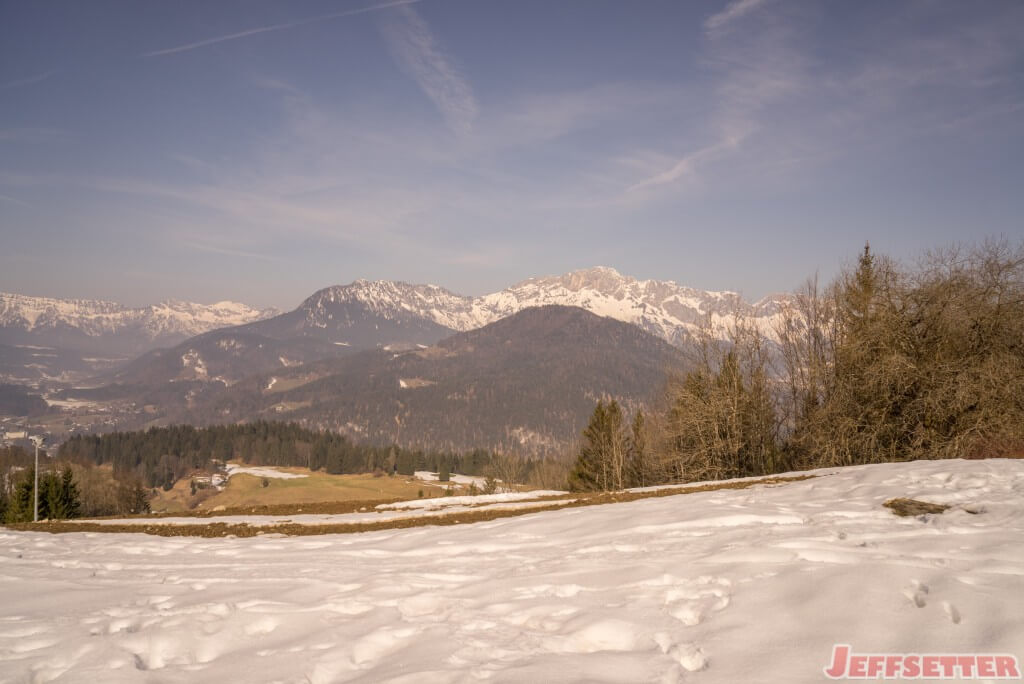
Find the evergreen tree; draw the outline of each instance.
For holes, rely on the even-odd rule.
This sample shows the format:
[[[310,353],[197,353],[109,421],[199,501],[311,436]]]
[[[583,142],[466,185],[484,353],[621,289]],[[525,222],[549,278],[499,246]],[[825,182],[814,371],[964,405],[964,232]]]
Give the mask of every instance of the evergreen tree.
[[[64,514],[64,518],[70,519],[79,517],[81,512],[81,502],[78,488],[74,480],[74,473],[69,464],[63,470],[61,476],[62,483],[61,490],[61,504]]]
[[[607,481],[606,470],[601,460],[602,456],[600,446],[601,438],[607,419],[606,411],[603,401],[599,401],[583,434],[584,439],[575,463],[569,475],[569,487],[571,491],[595,491],[602,490]]]
[[[864,249],[858,260],[857,268],[845,283],[841,294],[843,305],[844,322],[851,330],[855,330],[869,321],[873,310],[873,303],[879,287],[877,270],[874,255],[870,252],[870,245],[866,242]]]
[[[588,425],[583,432],[583,440],[578,457],[569,475],[569,486],[572,491],[607,491],[623,488],[626,484],[626,454],[627,444],[622,424],[623,420],[621,409],[616,401],[612,400],[606,406],[603,401],[599,401]]]
[[[416,457],[413,453],[406,450],[401,450],[398,454],[396,458],[397,474],[410,476],[414,474]]]
[[[627,477],[628,482],[627,486],[645,487],[652,482],[653,478],[651,457],[648,449],[644,413],[638,409],[631,424],[631,430],[629,438]]]
[[[22,471],[23,475],[16,484],[9,500],[4,520],[9,523],[28,522],[33,521],[34,503],[33,495],[34,489],[34,468],[30,466]]]
[[[54,473],[48,472],[40,476],[39,520],[54,520],[63,518],[61,507],[61,479]]]
[[[81,504],[77,487],[74,481],[74,475],[70,466],[65,466],[59,475],[55,472],[45,473],[40,476],[39,509],[39,520],[56,520],[68,519],[78,517],[80,513]]]

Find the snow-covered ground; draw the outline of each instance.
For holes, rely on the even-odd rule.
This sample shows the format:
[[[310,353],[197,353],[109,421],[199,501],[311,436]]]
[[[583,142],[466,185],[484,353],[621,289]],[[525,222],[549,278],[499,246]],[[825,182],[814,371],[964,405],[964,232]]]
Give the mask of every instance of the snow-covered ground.
[[[563,496],[568,492],[556,490],[534,490],[525,492],[510,492],[486,495],[474,495],[419,499],[377,505],[376,509],[381,511],[394,510],[411,510],[415,509],[430,510],[437,510],[454,506],[476,506],[481,507],[491,504],[533,500],[545,497]]]
[[[241,466],[237,464],[228,463],[225,467],[229,477],[236,474],[247,474],[259,477],[264,477],[274,479],[294,479],[308,477],[304,474],[290,473],[278,470],[271,467],[247,466]]]
[[[164,538],[125,534],[50,534],[0,531],[0,679],[4,682],[434,682],[820,682],[835,643],[851,644],[857,652],[982,652],[1024,655],[1024,460],[922,462],[860,467],[800,482],[741,490],[722,490],[533,514],[462,526],[431,527],[318,537]],[[905,496],[954,505],[942,515],[900,519],[881,506],[886,499]]]

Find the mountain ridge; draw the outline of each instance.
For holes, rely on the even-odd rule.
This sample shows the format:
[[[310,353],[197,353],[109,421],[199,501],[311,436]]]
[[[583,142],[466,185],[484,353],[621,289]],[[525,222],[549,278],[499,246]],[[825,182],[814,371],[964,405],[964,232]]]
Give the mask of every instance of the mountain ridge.
[[[209,305],[168,298],[156,304],[133,308],[113,301],[86,299],[65,299],[0,292],[0,328],[20,328],[27,332],[58,328],[62,326],[79,329],[86,336],[95,337],[133,327],[153,339],[170,334],[194,336],[216,328],[243,324],[277,315],[281,312],[274,308],[260,309],[226,299]]]
[[[737,292],[701,290],[680,285],[674,281],[642,280],[621,274],[615,268],[599,266],[558,275],[529,278],[497,292],[476,296],[459,295],[443,287],[430,284],[412,284],[401,281],[357,279],[346,285],[334,285],[317,291],[300,304],[310,325],[325,327],[330,314],[321,313],[331,304],[358,304],[377,314],[415,316],[452,331],[463,332],[481,327],[527,308],[549,305],[577,306],[596,314],[635,324],[671,343],[679,345],[687,342],[708,319],[713,329],[721,331],[740,315],[754,321],[768,335],[783,304],[791,298],[786,294],[773,294],[749,304]]]
[[[280,315],[277,309],[258,309],[238,302],[222,301],[207,305],[171,299],[143,307],[132,307],[111,301],[87,299],[61,299],[0,292],[0,381],[29,384],[77,381],[115,367],[154,349],[169,346],[219,328],[235,326]]]
[[[170,300],[158,305],[136,309],[98,300],[59,300],[0,294],[0,379],[17,382],[79,382],[88,378],[90,383],[172,381],[187,379],[232,384],[251,374],[373,348],[400,350],[433,345],[452,334],[481,328],[528,308],[553,305],[579,307],[597,315],[632,324],[681,349],[690,346],[708,324],[713,335],[722,338],[740,318],[752,323],[768,338],[773,338],[779,315],[790,295],[772,295],[750,304],[735,292],[698,290],[671,281],[641,280],[603,265],[559,275],[530,278],[499,291],[478,296],[461,295],[436,285],[361,279],[316,290],[291,311],[261,310],[232,302],[198,305]],[[50,350],[24,349],[26,345],[47,346]]]

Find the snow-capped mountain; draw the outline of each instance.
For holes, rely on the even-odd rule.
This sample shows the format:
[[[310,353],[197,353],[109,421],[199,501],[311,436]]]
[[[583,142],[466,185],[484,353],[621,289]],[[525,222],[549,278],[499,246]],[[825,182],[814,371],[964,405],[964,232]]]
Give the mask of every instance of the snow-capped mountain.
[[[456,294],[439,286],[362,280],[317,291],[295,309],[284,314],[229,302],[206,305],[172,301],[137,309],[102,301],[45,299],[0,293],[0,348],[0,379],[22,382],[47,379],[65,381],[96,371],[118,370],[117,381],[168,382],[203,367],[207,372],[194,379],[232,383],[256,372],[380,347],[396,350],[432,345],[456,332],[475,330],[529,308],[552,305],[573,306],[635,326],[683,348],[706,320],[720,334],[741,315],[770,338],[787,295],[770,296],[751,305],[734,292],[714,292],[685,287],[671,281],[639,280],[605,266],[560,275],[532,278],[497,292],[475,297]],[[79,360],[71,364],[57,353],[72,350]],[[148,355],[127,366],[125,362],[148,351]],[[244,345],[236,344],[240,335],[245,337]],[[154,351],[166,347],[167,354]]]
[[[274,316],[280,313],[274,309],[259,310],[244,304],[225,301],[209,305],[171,300],[137,309],[109,301],[36,297],[0,292],[0,381],[34,385],[40,382],[68,382],[123,363],[150,350],[171,345],[218,328],[232,327]]]
[[[168,300],[159,304],[146,307],[140,319],[142,329],[155,338],[162,335],[184,335],[191,336],[204,333],[215,329],[245,324],[253,321],[262,320],[278,315],[280,311],[274,308],[258,309],[245,304],[231,301],[222,301],[208,305],[172,300]]]
[[[34,297],[0,292],[0,328],[39,334],[64,329],[76,330],[89,337],[97,337],[124,332],[130,330],[153,340],[169,336],[190,337],[218,328],[239,325],[273,316],[279,313],[276,309],[259,310],[244,304],[226,301],[208,305],[172,300],[140,308],[133,308],[109,301]]]
[[[607,267],[596,267],[559,276],[532,278],[497,292],[476,297],[463,296],[434,285],[412,285],[400,282],[358,280],[348,285],[330,287],[315,293],[296,310],[305,326],[325,332],[354,324],[352,309],[391,321],[408,320],[429,321],[444,329],[461,332],[478,328],[528,308],[549,305],[577,306],[599,315],[634,324],[677,346],[685,343],[705,320],[709,320],[715,330],[721,331],[742,314],[766,334],[770,335],[787,295],[773,295],[750,305],[736,293],[707,291],[682,286],[672,281],[639,280]],[[346,312],[339,315],[339,306]]]
[[[478,298],[474,302],[474,308],[495,320],[525,308],[553,304],[580,307],[599,315],[634,324],[674,344],[683,344],[707,320],[714,331],[720,332],[736,321],[737,316],[746,317],[764,333],[770,336],[782,303],[787,300],[788,295],[771,295],[750,305],[736,292],[705,291],[679,285],[673,281],[641,280],[623,275],[610,267],[597,267],[561,275],[529,279],[504,290]]]

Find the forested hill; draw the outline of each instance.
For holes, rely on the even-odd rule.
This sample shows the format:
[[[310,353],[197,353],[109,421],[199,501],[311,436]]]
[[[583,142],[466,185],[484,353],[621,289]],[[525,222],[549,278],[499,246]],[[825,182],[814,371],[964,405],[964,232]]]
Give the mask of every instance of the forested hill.
[[[173,421],[200,425],[214,417],[223,421],[269,419],[282,414],[304,425],[344,433],[362,442],[457,452],[478,447],[504,451],[550,453],[577,438],[599,398],[614,398],[631,410],[647,404],[664,388],[668,372],[686,370],[690,361],[682,351],[638,327],[572,307],[551,306],[528,309],[479,329],[451,336],[432,347],[403,352],[377,350],[256,376],[217,392],[194,397],[191,406],[173,415]]]
[[[410,474],[417,470],[447,470],[468,474],[479,474],[490,462],[490,453],[480,450],[458,454],[416,451],[394,447],[358,445],[342,435],[306,429],[294,423],[258,421],[252,423],[200,428],[184,425],[156,428],[144,431],[75,436],[61,446],[58,453],[59,459],[99,465],[112,464],[117,479],[140,477],[147,487],[171,487],[176,480],[197,469],[209,469],[215,461],[235,460],[255,465],[307,467],[332,473],[360,473],[397,468],[402,474]]]

